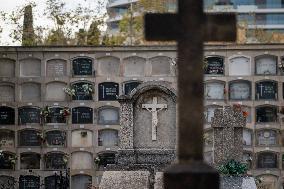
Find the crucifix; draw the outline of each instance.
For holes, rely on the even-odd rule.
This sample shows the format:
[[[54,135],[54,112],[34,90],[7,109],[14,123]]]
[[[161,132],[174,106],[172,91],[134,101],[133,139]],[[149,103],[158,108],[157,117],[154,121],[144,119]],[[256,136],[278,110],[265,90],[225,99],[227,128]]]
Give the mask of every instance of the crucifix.
[[[203,163],[203,86],[203,41],[235,41],[236,37],[236,19],[235,15],[230,13],[222,14],[204,14],[203,9],[203,0],[178,0],[178,14],[145,14],[145,35],[147,40],[164,41],[176,40],[178,48],[178,116],[178,143],[177,148],[178,164],[172,166],[167,169],[164,174],[165,189],[215,189],[219,188],[219,175],[214,169]]]
[[[147,110],[152,113],[152,140],[155,141],[157,140],[157,133],[158,117],[158,112],[162,110],[167,108],[167,104],[158,104],[157,97],[153,97],[153,103],[151,104],[142,104],[142,108],[146,109]]]

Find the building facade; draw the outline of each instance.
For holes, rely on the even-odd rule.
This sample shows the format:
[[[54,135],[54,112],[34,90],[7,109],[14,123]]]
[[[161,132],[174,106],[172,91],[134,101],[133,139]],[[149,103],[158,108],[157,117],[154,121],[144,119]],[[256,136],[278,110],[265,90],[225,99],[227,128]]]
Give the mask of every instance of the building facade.
[[[70,180],[73,189],[84,189],[98,184],[106,165],[115,163],[115,155],[118,149],[118,138],[120,126],[119,119],[119,104],[116,99],[119,95],[127,94],[141,83],[148,81],[167,81],[173,88],[177,87],[176,47],[172,46],[143,46],[139,47],[41,47],[28,48],[22,47],[0,47],[0,182],[0,186],[10,183],[21,188],[28,186],[33,189],[40,188],[53,188],[60,181]],[[243,134],[244,160],[250,167],[249,173],[264,180],[264,184],[271,188],[280,188],[283,182],[284,154],[284,134],[282,125],[284,112],[284,45],[246,45],[225,44],[221,45],[206,45],[205,49],[204,84],[205,150],[204,157],[209,163],[213,161],[213,150],[211,120],[215,109],[225,106],[237,104],[242,106],[243,111],[247,112],[247,124]]]

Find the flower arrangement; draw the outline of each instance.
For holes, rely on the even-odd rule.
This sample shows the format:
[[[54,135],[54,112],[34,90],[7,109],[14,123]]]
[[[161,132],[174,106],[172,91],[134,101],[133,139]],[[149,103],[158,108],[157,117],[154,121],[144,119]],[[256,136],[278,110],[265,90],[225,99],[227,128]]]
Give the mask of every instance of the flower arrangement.
[[[71,113],[70,114],[70,109],[66,107],[64,107],[61,111],[60,109],[60,114],[65,117],[68,117]]]
[[[237,160],[231,159],[233,160],[230,160],[225,164],[218,167],[217,168],[217,169],[221,174],[226,175],[232,175],[237,176],[246,174],[246,173],[248,169],[247,165],[236,161]]]
[[[9,157],[8,160],[12,165],[15,165],[18,158],[16,155],[13,155]]]
[[[50,112],[50,110],[48,106],[45,106],[45,107],[41,109],[40,114],[42,117],[47,118],[45,117],[49,116]]]
[[[91,84],[83,84],[82,87],[83,90],[86,95],[92,94],[93,93],[93,89]]]
[[[44,133],[37,133],[37,136],[41,143],[45,143],[45,138],[43,134]]]
[[[75,96],[75,92],[76,92],[74,88],[70,87],[72,88],[66,87],[64,87],[63,90],[66,94],[72,97],[73,96]]]
[[[94,161],[95,164],[99,164],[100,162],[100,158],[98,157],[96,157]]]
[[[242,114],[246,119],[249,115],[249,112],[243,110],[241,105],[239,104],[233,104],[233,109],[234,111],[238,111],[242,112]]]

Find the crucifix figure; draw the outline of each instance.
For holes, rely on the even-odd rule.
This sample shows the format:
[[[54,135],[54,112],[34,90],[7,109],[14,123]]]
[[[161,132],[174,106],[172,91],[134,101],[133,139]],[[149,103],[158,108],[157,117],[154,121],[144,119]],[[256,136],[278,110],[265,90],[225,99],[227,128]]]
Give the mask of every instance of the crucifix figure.
[[[147,110],[152,113],[152,140],[155,141],[157,140],[157,133],[158,117],[158,112],[162,110],[167,108],[167,104],[158,104],[157,97],[153,97],[153,103],[151,104],[142,104],[142,108],[146,109]]]
[[[176,40],[178,49],[178,60],[177,64],[178,68],[178,141],[177,149],[178,164],[171,166],[164,172],[165,189],[215,189],[219,188],[219,175],[214,169],[203,163],[203,101],[204,97],[203,90],[203,45],[204,41],[235,41],[236,37],[236,19],[235,14],[230,13],[220,14],[204,14],[203,9],[203,0],[178,0],[178,14],[145,14],[145,35],[147,40],[164,41]]]

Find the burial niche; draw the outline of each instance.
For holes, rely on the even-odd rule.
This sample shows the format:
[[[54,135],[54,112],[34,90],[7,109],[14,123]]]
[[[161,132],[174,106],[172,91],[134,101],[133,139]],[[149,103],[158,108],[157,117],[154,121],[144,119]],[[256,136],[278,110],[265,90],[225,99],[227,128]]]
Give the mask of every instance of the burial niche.
[[[205,94],[205,98],[208,100],[219,100],[224,99],[224,94],[225,84],[222,82],[209,82],[205,84],[205,91],[204,89]]]
[[[18,110],[18,121],[19,125],[34,124],[40,124],[40,108],[38,107],[24,106],[26,107],[20,107]]]
[[[41,88],[40,84],[36,83],[23,83],[21,86],[21,94],[20,94],[22,102],[23,101],[41,101]]]
[[[67,181],[65,176],[56,175],[56,174],[54,175],[50,175],[52,176],[45,177],[44,182],[45,187],[43,188],[48,189],[55,189],[60,188],[61,180],[63,184],[63,188],[61,189],[69,189],[68,183],[69,185],[69,178],[68,180],[68,181]]]
[[[19,178],[19,189],[40,189],[40,178],[39,176],[27,175],[21,175]]]
[[[101,83],[98,85],[99,91],[99,100],[102,101],[112,101],[117,100],[117,98],[119,95],[119,85],[118,83],[110,82],[103,82],[105,83]]]
[[[83,57],[80,57],[76,58],[72,60],[73,74],[75,76],[92,76],[93,70],[93,60],[91,58]]]
[[[92,154],[88,152],[76,152],[72,153],[72,156],[71,169],[76,169],[74,170],[83,169],[92,169],[93,167],[93,161]]]
[[[0,125],[14,125],[15,123],[15,110],[13,108],[5,106],[0,106]]]
[[[51,124],[66,124],[66,116],[64,116],[63,111],[64,113],[64,108],[62,107],[49,107],[49,112],[46,118],[46,123]]]
[[[40,146],[42,143],[42,137],[40,132],[35,130],[27,129],[19,131],[19,146]]]
[[[65,86],[66,88],[66,83],[60,82],[51,82],[46,85],[46,100],[49,101],[65,101],[66,99],[66,94],[63,89]]]
[[[258,152],[257,159],[257,168],[277,168],[277,154],[272,152],[260,152],[259,154]]]
[[[88,130],[75,130],[73,131],[72,132],[72,139],[71,144],[72,142],[72,147],[92,147],[93,141],[93,135],[92,131]]]
[[[40,59],[32,58],[26,58],[28,59],[24,59],[20,60],[20,76],[23,77],[40,77],[41,75],[41,61]]]
[[[206,162],[210,165],[214,164],[213,163],[213,152],[211,151],[207,151],[209,152],[205,152],[203,156],[204,156],[204,161]]]
[[[14,177],[3,175],[1,175],[0,178],[0,183],[1,189],[15,189],[16,185],[16,182]]]
[[[62,59],[52,59],[47,61],[46,72],[47,77],[60,77],[65,76],[67,75],[66,70],[67,70],[66,67],[67,61]]]
[[[117,130],[109,129],[105,129],[103,130],[99,130],[98,133],[98,144],[99,146],[110,147],[117,146],[118,144],[118,132]]]
[[[205,60],[204,65],[205,63],[204,70],[205,74],[216,75],[224,75],[224,58],[219,56],[209,56],[211,57],[206,57]]]
[[[40,163],[41,155],[37,153],[29,152],[25,152],[27,153],[21,153],[20,158],[20,168],[23,169],[40,169]]]
[[[257,144],[261,146],[267,146],[276,145],[278,144],[277,139],[278,141],[277,132],[278,131],[272,130],[262,130],[257,132]]]
[[[246,146],[252,146],[252,132],[250,130],[246,129],[244,129],[243,132],[243,145]]]
[[[3,148],[13,148],[15,145],[15,132],[10,130],[0,130],[0,146]]]
[[[15,88],[13,83],[7,83],[3,82],[5,83],[0,83],[0,101],[3,102],[14,102],[15,100]]]
[[[277,58],[276,56],[268,55],[264,55],[255,58],[256,68],[256,74],[259,75],[276,75],[277,73]]]
[[[1,152],[0,155],[0,169],[7,170],[14,170],[16,162],[17,159],[15,154],[7,152]]]
[[[204,113],[205,119],[207,123],[211,123],[212,121],[213,116],[214,118],[214,112],[217,108],[221,108],[221,106],[218,106],[214,105],[212,106],[207,106],[205,109]]]
[[[107,57],[103,57],[98,59],[98,62],[99,74],[103,76],[107,75],[110,76],[118,76],[120,72],[120,59],[116,57],[108,56]]]
[[[151,57],[150,62],[152,66],[152,75],[170,75],[171,73],[171,63],[172,61],[170,57],[163,56],[160,56],[156,57],[152,58]]]
[[[74,107],[76,108],[72,108],[72,123],[75,124],[92,124],[93,122],[93,109],[88,107]]]
[[[72,89],[76,90],[75,91],[75,96],[72,96],[72,100],[91,100],[93,99],[92,95],[94,90],[93,87],[94,86],[90,83],[84,82],[76,82],[78,83],[73,83],[72,85]]]
[[[130,81],[132,82],[128,82],[124,84],[124,94],[126,95],[131,94],[129,93],[137,87],[137,86],[141,84],[141,82],[137,81]]]
[[[109,164],[115,164],[115,152],[104,152],[99,154],[98,153],[98,157],[100,161],[99,161],[98,165],[101,166],[105,167]]]
[[[124,76],[144,76],[145,65],[146,63],[146,59],[140,57],[134,56],[135,57],[130,57],[126,58],[123,60],[125,68]]]
[[[243,57],[237,57],[229,59],[229,75],[232,76],[246,76],[251,75],[251,66],[250,59],[242,56]]]
[[[91,185],[92,187],[92,177],[88,175],[75,175],[73,176],[72,177],[71,182],[72,188],[77,189],[89,189],[90,187]]]
[[[14,77],[15,75],[15,60],[10,59],[6,58],[1,58],[0,61],[0,68],[1,66],[0,73],[0,77]]]
[[[278,86],[277,82],[273,81],[263,81],[261,82],[257,82],[256,85],[256,99],[261,100],[277,100],[278,92]]]
[[[107,125],[114,125],[119,124],[119,109],[114,107],[102,107],[100,108],[99,109],[98,113],[99,117],[98,120],[98,124]]]
[[[244,152],[243,155],[243,162],[247,165],[248,169],[252,169],[252,164],[253,160],[252,162],[253,158],[252,160],[252,154],[248,152]]]
[[[262,106],[260,107],[256,107],[256,120],[258,123],[267,122],[277,122],[277,107],[273,106]]]
[[[64,169],[68,168],[67,167],[68,157],[66,154],[58,152],[53,152],[49,153],[44,156],[45,160],[45,168],[49,170]]]
[[[233,81],[229,83],[229,96],[230,100],[247,100],[251,99],[251,83],[248,81]]]
[[[66,144],[66,132],[64,131],[54,130],[52,131],[48,131],[45,133],[46,145],[49,146],[65,146]]]

